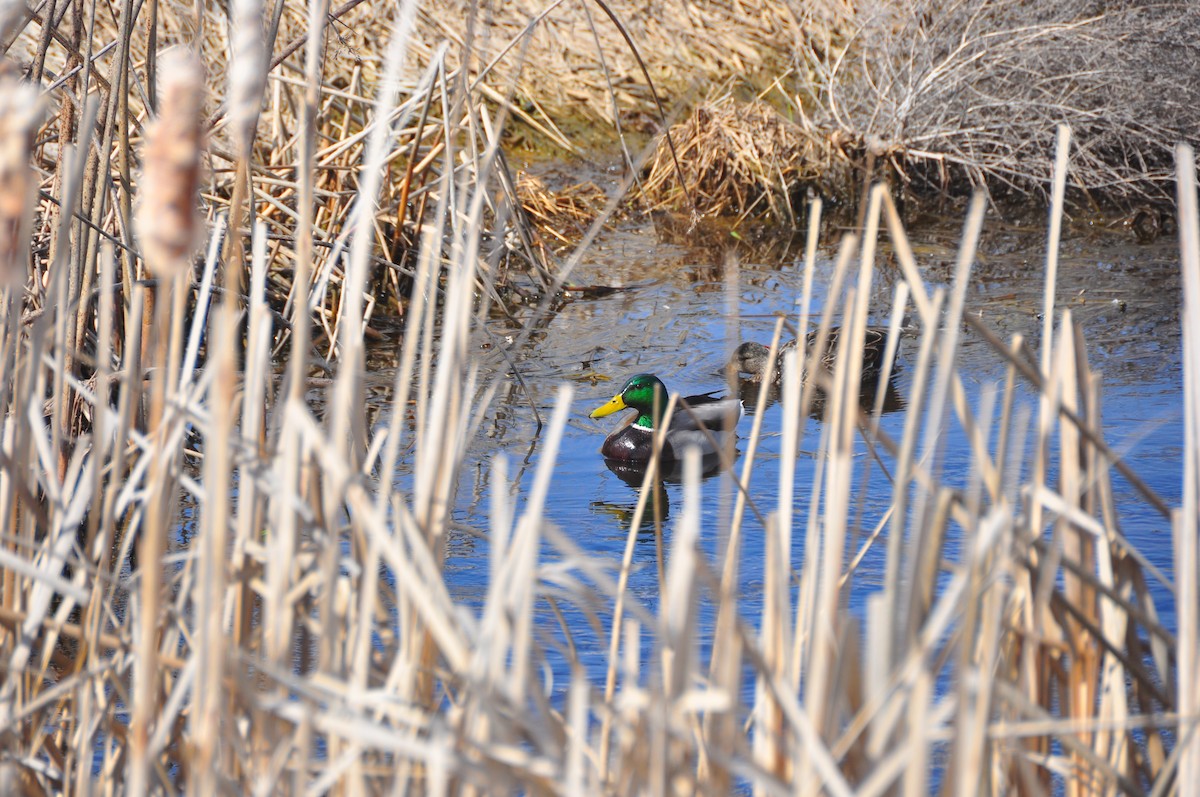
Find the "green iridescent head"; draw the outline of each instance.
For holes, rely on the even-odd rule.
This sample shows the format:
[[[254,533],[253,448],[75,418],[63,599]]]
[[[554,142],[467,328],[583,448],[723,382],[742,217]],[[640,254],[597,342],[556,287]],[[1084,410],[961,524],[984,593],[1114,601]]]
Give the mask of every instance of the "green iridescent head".
[[[638,374],[633,376],[626,382],[621,391],[606,403],[589,414],[591,418],[601,418],[627,408],[633,408],[640,414],[634,424],[647,429],[653,429],[657,419],[661,417],[666,407],[668,396],[665,386],[657,377],[651,374]]]

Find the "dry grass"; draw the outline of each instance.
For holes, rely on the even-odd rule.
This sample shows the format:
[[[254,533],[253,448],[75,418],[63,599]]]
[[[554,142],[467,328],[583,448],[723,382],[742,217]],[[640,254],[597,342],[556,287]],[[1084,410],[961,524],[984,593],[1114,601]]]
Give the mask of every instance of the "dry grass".
[[[977,3],[933,0],[893,8],[859,21],[860,46],[840,65],[807,61],[818,73],[814,126],[834,124],[854,134],[863,147],[891,165],[901,181],[917,190],[962,180],[994,191],[1039,194],[1048,202],[1053,169],[1051,132],[1058,123],[1071,125],[1077,142],[1069,163],[1068,182],[1077,194],[1103,201],[1173,198],[1174,142],[1192,138],[1200,120],[1200,97],[1189,43],[1200,30],[1200,11],[1185,3],[1142,4],[1075,2],[1033,5],[1005,0]]]
[[[481,359],[486,313],[506,274],[482,244],[510,194],[496,132],[504,120],[449,67],[413,70],[413,6],[403,6],[370,88],[360,72],[341,89],[324,80],[324,7],[313,0],[302,78],[271,74],[255,136],[256,71],[244,70],[225,96],[240,97],[202,146],[195,133],[215,109],[199,112],[183,69],[163,61],[150,84],[134,47],[145,28],[123,12],[108,72],[54,88],[53,129],[5,116],[0,148],[0,402],[5,426],[0,442],[0,793],[664,793],[929,794],[934,778],[957,793],[1164,793],[1199,782],[1196,501],[1199,455],[1200,251],[1193,152],[1179,150],[1185,305],[1185,504],[1172,512],[1147,490],[1142,497],[1176,527],[1174,580],[1162,578],[1121,535],[1111,473],[1141,484],[1104,441],[1098,382],[1068,313],[1056,314],[1050,273],[1042,363],[1028,362],[1018,341],[995,344],[1012,361],[1007,380],[972,399],[956,365],[965,294],[984,210],[975,197],[949,294],[926,289],[886,191],[872,190],[861,237],[844,240],[831,294],[847,301],[823,308],[823,330],[836,313],[847,320],[846,353],[823,386],[827,410],[819,441],[804,443],[800,422],[815,384],[785,383],[780,501],[753,542],[740,533],[749,500],[741,491],[724,530],[701,527],[699,464],[690,456],[656,607],[626,589],[631,561],[604,563],[547,519],[556,456],[571,408],[571,387],[561,388],[522,512],[498,489],[484,529],[491,565],[479,611],[454,604],[445,569],[455,491],[477,423],[506,376]],[[893,324],[909,293],[923,326],[902,439],[888,440],[858,409],[858,350],[883,226],[906,280]],[[404,208],[404,269],[382,272],[405,281],[403,336],[385,420],[370,426],[364,407],[364,333],[372,312],[378,202]],[[565,599],[599,619],[610,644],[603,674],[583,668],[565,624],[562,647],[543,645],[543,609]],[[856,434],[878,449],[894,507],[886,523],[865,537],[855,534]],[[751,618],[736,601],[738,546],[765,546],[764,611]],[[887,546],[887,575],[861,619],[845,610],[865,546]],[[942,478],[946,434],[965,434],[973,446],[971,473]],[[554,294],[579,256],[554,267],[534,257],[527,279]],[[1161,580],[1179,615],[1177,637],[1157,619],[1148,580]],[[819,209],[812,214],[800,328],[809,322]],[[813,484],[794,483],[799,448],[819,449]],[[180,11],[161,7],[155,36],[188,27]],[[757,463],[755,425],[736,478],[746,485]],[[561,664],[571,683],[547,699],[545,674]],[[728,546],[712,561],[696,541],[718,531]],[[256,62],[255,37],[240,30],[240,65]],[[75,5],[61,34],[69,41],[88,19]],[[1041,396],[1036,409],[1013,401],[1022,380]],[[309,372],[337,356],[332,378],[314,387]],[[648,480],[628,538],[632,549],[653,483]],[[214,165],[200,200],[192,192],[202,160]],[[808,515],[793,518],[796,491],[810,492]],[[239,0],[233,8],[243,27],[260,12]],[[392,478],[401,462],[415,478],[405,491]],[[700,627],[701,602],[717,609],[714,627]],[[496,484],[508,482],[506,460],[491,462]],[[804,546],[802,572],[789,572],[794,547]],[[153,95],[154,124],[135,107]],[[204,237],[195,274],[187,249]],[[754,700],[742,701],[744,677],[755,679]],[[20,97],[11,75],[0,96]]]
[[[829,190],[848,175],[832,175],[826,165],[833,162],[825,147],[808,137],[765,102],[741,104],[729,96],[701,106],[685,121],[670,129],[681,171],[677,173],[671,149],[659,145],[643,188],[654,200],[653,209],[688,206],[689,199],[698,213],[709,215],[736,215],[740,220],[752,215],[767,215],[794,222],[793,207],[803,207],[805,189],[821,186]],[[686,192],[681,188],[677,174],[686,186]]]
[[[1179,140],[1193,141],[1200,124],[1200,92],[1192,43],[1200,33],[1200,11],[1188,3],[1104,3],[1091,0],[1033,4],[1016,0],[924,0],[920,2],[866,4],[852,10],[826,4],[798,19],[799,28],[811,33],[823,22],[830,34],[800,38],[791,67],[760,95],[784,112],[774,119],[759,103],[737,110],[726,96],[701,109],[694,120],[671,129],[678,149],[704,149],[707,162],[753,160],[753,167],[734,170],[719,199],[705,194],[698,209],[741,212],[744,195],[772,190],[780,196],[803,197],[807,188],[838,199],[852,198],[863,179],[887,179],[896,190],[918,199],[966,196],[982,187],[996,204],[1033,196],[1048,204],[1052,174],[1053,129],[1059,124],[1071,125],[1077,142],[1068,165],[1069,200],[1076,208],[1125,210],[1142,202],[1168,203],[1173,199],[1174,145]],[[653,201],[687,208],[664,143],[648,185],[658,188]],[[761,157],[743,143],[773,129],[786,130],[786,143],[773,143]],[[803,153],[804,167],[776,175],[780,159],[774,152]],[[778,221],[790,221],[795,209],[776,203],[758,203]],[[684,184],[702,186],[709,173],[685,170]]]
[[[613,222],[613,214],[605,214],[609,199],[605,192],[592,181],[572,183],[556,188],[549,187],[545,180],[531,174],[521,173],[517,177],[516,192],[521,204],[531,223],[537,227],[545,237],[552,239],[555,247],[573,247],[575,241],[579,240],[596,219],[603,218],[608,222]]]

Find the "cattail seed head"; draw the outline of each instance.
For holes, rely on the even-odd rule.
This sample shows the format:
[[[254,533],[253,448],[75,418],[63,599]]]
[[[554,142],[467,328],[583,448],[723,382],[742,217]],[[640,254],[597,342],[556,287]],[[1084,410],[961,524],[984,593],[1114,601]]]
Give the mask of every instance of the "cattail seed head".
[[[35,203],[37,179],[30,162],[30,158],[36,132],[41,116],[41,104],[36,90],[33,86],[10,77],[0,79],[0,287],[20,284],[25,277],[31,223]]]
[[[232,54],[229,70],[228,91],[228,121],[238,154],[248,155],[261,106],[266,79],[267,65],[265,45],[263,39],[263,0],[232,0],[233,31],[231,44]]]
[[[147,129],[143,175],[136,221],[140,240],[148,268],[156,276],[166,278],[186,269],[201,239],[196,199],[200,182],[202,151],[202,109],[204,97],[203,72],[198,60],[189,52],[173,49],[161,58],[160,114]]]

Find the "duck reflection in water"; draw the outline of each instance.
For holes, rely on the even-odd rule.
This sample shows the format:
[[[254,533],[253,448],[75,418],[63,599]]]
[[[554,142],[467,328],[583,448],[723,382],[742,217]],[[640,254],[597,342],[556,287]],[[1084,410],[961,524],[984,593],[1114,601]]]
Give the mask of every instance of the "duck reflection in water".
[[[663,521],[669,518],[670,510],[669,496],[666,485],[681,483],[683,478],[683,463],[679,460],[661,464],[650,486],[645,516],[648,521]],[[645,482],[647,463],[635,463],[605,458],[605,464],[611,472],[633,489],[635,496],[639,494]],[[625,527],[631,523],[636,509],[636,501],[630,504],[598,501],[591,504],[593,509],[616,517]],[[729,458],[724,458],[716,452],[703,455],[701,459],[701,478],[706,479],[728,470],[737,455],[735,450]],[[643,527],[648,531],[652,529],[652,523],[643,521]]]

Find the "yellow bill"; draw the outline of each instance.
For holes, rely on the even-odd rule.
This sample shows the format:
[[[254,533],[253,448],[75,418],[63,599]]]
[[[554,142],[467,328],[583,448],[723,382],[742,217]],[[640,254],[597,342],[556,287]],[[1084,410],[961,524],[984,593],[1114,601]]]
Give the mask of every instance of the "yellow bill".
[[[601,406],[591,412],[589,417],[595,419],[602,418],[624,409],[628,406],[624,401],[620,393]]]

